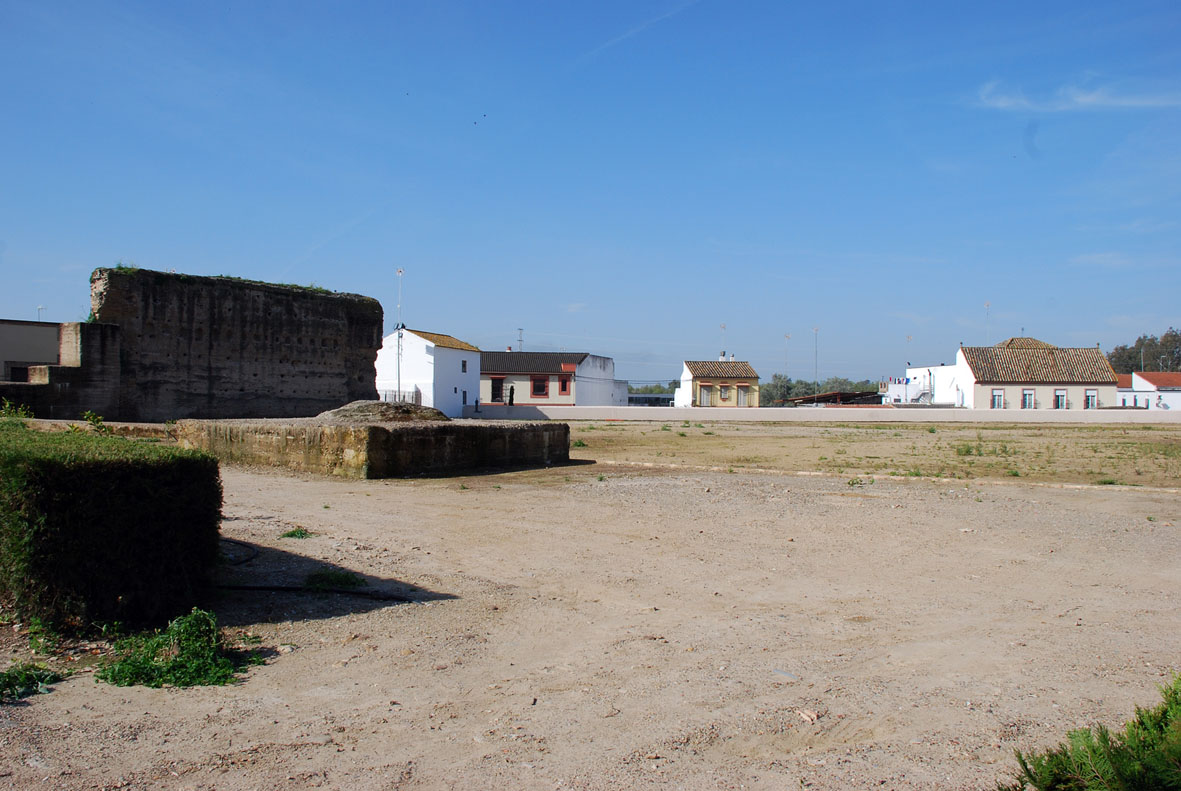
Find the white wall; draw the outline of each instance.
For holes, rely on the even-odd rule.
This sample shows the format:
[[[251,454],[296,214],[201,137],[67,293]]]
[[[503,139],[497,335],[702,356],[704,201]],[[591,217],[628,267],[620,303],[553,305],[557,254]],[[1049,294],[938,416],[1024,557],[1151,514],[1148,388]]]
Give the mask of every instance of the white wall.
[[[479,396],[480,386],[480,352],[443,347],[435,345],[433,349],[434,391],[432,405],[450,417],[462,417],[465,396],[467,405],[472,405]],[[465,360],[467,371],[463,371]]]
[[[579,406],[610,406],[617,405],[615,390],[614,362],[612,358],[589,354],[575,370],[574,387],[575,403]],[[622,404],[626,405],[626,398]]]
[[[680,385],[674,392],[673,407],[691,407],[693,396],[693,377],[687,365],[683,365],[683,369],[680,381]]]

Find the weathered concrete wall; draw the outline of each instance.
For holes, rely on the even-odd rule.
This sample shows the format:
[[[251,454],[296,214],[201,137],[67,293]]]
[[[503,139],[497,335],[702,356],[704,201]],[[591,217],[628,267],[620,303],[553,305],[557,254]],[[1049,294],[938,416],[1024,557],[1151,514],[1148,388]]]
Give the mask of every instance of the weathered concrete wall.
[[[105,417],[116,417],[119,410],[121,354],[121,335],[119,327],[107,324],[73,322],[60,325],[59,347],[60,364],[30,366],[28,383],[0,383],[0,397],[31,408],[36,418],[78,420],[83,412],[89,410]]]
[[[181,420],[177,425],[178,441],[184,447],[206,450],[225,462],[286,467],[295,470],[357,478],[383,478],[422,475],[446,475],[474,469],[502,467],[544,466],[569,462],[569,426],[563,423],[487,423],[467,420],[461,423],[346,425],[320,424],[309,421],[229,421]]]
[[[91,276],[92,310],[97,321],[119,325],[122,335],[122,363],[117,418],[125,420],[164,420],[188,417],[277,417],[308,416],[360,399],[376,399],[374,362],[381,343],[382,309],[376,300],[358,295],[330,293],[315,289],[249,282],[226,277],[204,277],[130,269],[97,269]]]

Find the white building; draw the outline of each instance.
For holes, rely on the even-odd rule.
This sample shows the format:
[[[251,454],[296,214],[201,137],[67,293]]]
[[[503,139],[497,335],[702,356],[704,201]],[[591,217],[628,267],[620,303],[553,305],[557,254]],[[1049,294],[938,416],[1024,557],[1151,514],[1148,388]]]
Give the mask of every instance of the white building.
[[[987,347],[959,347],[954,364],[907,368],[906,375],[881,386],[884,403],[921,403],[979,409],[1091,409],[1117,405],[1117,378],[1107,359],[1097,347],[1062,348],[1031,338],[1018,337]]]
[[[614,378],[614,359],[587,353],[551,352],[514,352],[510,350],[502,352],[481,352],[480,397],[482,403],[525,405],[627,406],[627,383]]]
[[[1181,372],[1135,372],[1129,375],[1120,375],[1119,401],[1121,406],[1136,407],[1160,410],[1181,410]]]
[[[400,366],[399,361],[397,332],[385,337],[376,359],[376,386],[381,400],[411,402],[438,409],[449,417],[460,417],[464,406],[478,398],[480,383],[480,350],[475,346],[448,335],[405,329],[402,334]]]

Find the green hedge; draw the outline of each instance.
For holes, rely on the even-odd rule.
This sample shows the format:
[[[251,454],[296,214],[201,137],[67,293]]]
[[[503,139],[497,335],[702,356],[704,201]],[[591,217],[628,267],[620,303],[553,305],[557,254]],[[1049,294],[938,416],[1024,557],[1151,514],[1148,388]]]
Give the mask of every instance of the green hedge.
[[[189,610],[205,595],[218,553],[218,533],[222,492],[216,459],[206,454],[84,432],[44,433],[27,429],[17,420],[0,420],[0,597],[23,618],[37,617],[56,630],[78,631],[116,621],[130,626],[156,625]]]

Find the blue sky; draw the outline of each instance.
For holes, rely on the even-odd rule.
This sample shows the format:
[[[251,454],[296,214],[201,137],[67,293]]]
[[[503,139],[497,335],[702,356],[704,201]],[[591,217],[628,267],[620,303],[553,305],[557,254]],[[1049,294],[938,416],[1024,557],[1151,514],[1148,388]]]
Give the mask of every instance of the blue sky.
[[[906,363],[951,362],[957,345],[991,343],[1022,332],[1059,345],[1116,345],[1181,324],[1181,13],[1176,2],[923,4],[736,2],[175,2],[119,3],[0,0],[0,317],[76,321],[89,312],[88,272],[121,261],[147,268],[317,285],[380,298],[389,328],[396,322],[397,267],[403,268],[403,317],[410,327],[449,333],[490,350],[513,346],[522,327],[526,350],[568,349],[614,356],[620,378],[663,381],[679,375],[681,359],[711,359],[724,347],[763,375],[877,377],[900,374]]]

